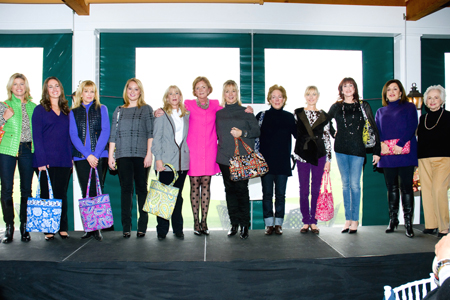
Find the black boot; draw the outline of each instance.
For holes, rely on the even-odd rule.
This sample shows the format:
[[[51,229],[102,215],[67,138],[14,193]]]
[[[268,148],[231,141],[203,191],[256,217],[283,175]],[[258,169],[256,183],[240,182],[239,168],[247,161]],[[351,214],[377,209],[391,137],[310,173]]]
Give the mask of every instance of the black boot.
[[[232,236],[236,235],[236,234],[238,231],[238,226],[240,225],[232,225],[229,231],[228,232],[228,236]]]
[[[242,239],[247,239],[249,236],[248,226],[241,226],[240,237]]]
[[[21,223],[20,227],[21,239],[22,242],[29,242],[31,239],[29,232],[26,231],[26,223]]]
[[[103,237],[101,233],[101,230],[96,230],[98,231],[94,231],[93,234],[94,238],[98,241],[102,241]]]
[[[14,225],[12,224],[8,224],[6,227],[4,238],[2,240],[3,243],[8,243],[12,242],[14,233]]]
[[[414,234],[412,224],[413,219],[414,203],[414,198],[412,193],[407,193],[402,191],[402,201],[404,216],[405,224],[405,228],[406,230],[405,235],[410,238],[414,237]]]
[[[388,233],[394,232],[394,228],[397,228],[399,223],[398,217],[399,203],[399,193],[398,186],[395,185],[390,188],[391,189],[388,193],[388,199],[389,211],[390,221],[388,226],[385,232]]]

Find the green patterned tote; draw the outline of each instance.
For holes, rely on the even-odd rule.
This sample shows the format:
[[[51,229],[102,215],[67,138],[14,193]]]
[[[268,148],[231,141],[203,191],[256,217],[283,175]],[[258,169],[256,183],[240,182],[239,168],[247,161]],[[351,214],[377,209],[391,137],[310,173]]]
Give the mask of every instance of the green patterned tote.
[[[179,191],[178,188],[173,186],[177,179],[178,179],[178,175],[174,167],[170,164],[165,163],[165,166],[168,166],[172,170],[174,174],[174,178],[172,182],[168,185],[164,184],[157,180],[151,180],[150,187],[143,210],[147,212],[165,219],[169,221],[172,215]],[[158,180],[159,178],[159,172],[158,174]]]

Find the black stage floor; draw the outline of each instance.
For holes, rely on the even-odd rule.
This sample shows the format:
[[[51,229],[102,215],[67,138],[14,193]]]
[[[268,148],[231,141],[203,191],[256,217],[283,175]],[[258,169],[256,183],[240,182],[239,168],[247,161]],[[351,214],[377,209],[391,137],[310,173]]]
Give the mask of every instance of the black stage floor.
[[[0,245],[0,299],[212,299],[383,299],[383,285],[395,286],[411,281],[428,277],[434,255],[434,247],[438,240],[436,236],[422,234],[423,225],[416,225],[413,239],[405,237],[402,225],[395,233],[385,234],[385,226],[360,226],[357,234],[340,234],[340,227],[322,227],[319,235],[299,233],[297,229],[285,230],[282,236],[265,236],[263,230],[252,230],[247,240],[241,240],[238,236],[227,237],[225,231],[212,231],[209,236],[195,236],[192,231],[185,231],[185,240],[180,240],[170,233],[164,241],[158,241],[155,232],[149,231],[144,238],[136,238],[135,231],[130,239],[124,239],[120,232],[104,232],[102,243],[93,239],[81,240],[82,232],[70,232],[71,239],[63,240],[58,236],[52,241],[45,241],[42,233],[32,233],[30,243],[20,242],[20,233],[16,230],[14,242]]]

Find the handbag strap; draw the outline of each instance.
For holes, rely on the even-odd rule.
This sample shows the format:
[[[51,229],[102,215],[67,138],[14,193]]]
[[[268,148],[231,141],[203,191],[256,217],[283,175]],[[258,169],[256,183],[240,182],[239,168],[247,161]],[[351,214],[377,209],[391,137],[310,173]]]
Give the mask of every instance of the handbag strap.
[[[54,199],[52,186],[51,183],[50,179],[47,168],[46,170],[47,178],[48,182],[49,194],[49,198],[50,200]],[[43,171],[39,171],[38,182],[36,193],[36,198],[40,198],[40,182],[41,172]]]
[[[166,166],[170,168],[174,174],[174,178],[172,182],[168,185],[173,186],[179,177],[177,172],[174,166],[168,163],[165,163],[164,166]],[[158,171],[157,180],[159,180],[159,175],[160,171],[159,173]]]
[[[324,171],[322,178],[321,187],[320,191],[327,192],[332,192],[331,187],[330,175],[329,172]]]
[[[238,139],[242,143],[245,149],[248,153],[249,154],[253,152],[253,151],[240,137],[238,138],[234,138],[235,144],[235,151],[234,155],[236,156],[239,155],[239,148]]]
[[[97,168],[93,168],[91,167],[89,175],[89,178],[87,186],[86,197],[89,197],[89,193],[91,180],[92,170],[93,169],[95,170],[96,178],[96,184],[97,196],[102,194],[101,186],[100,183]]]
[[[366,113],[364,109],[362,100],[360,100],[360,104],[362,113],[365,121],[369,120],[368,119]]]

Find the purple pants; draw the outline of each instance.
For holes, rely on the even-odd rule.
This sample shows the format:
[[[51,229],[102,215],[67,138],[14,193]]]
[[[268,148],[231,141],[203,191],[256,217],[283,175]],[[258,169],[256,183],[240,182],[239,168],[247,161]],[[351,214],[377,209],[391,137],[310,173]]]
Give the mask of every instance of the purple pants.
[[[309,163],[304,163],[297,161],[297,167],[299,180],[300,192],[300,210],[303,216],[302,221],[305,224],[317,224],[315,217],[318,196],[319,197],[321,181],[323,175],[326,159],[325,155],[318,160],[318,166],[315,166]],[[311,205],[309,205],[310,181],[310,173],[311,175]]]

